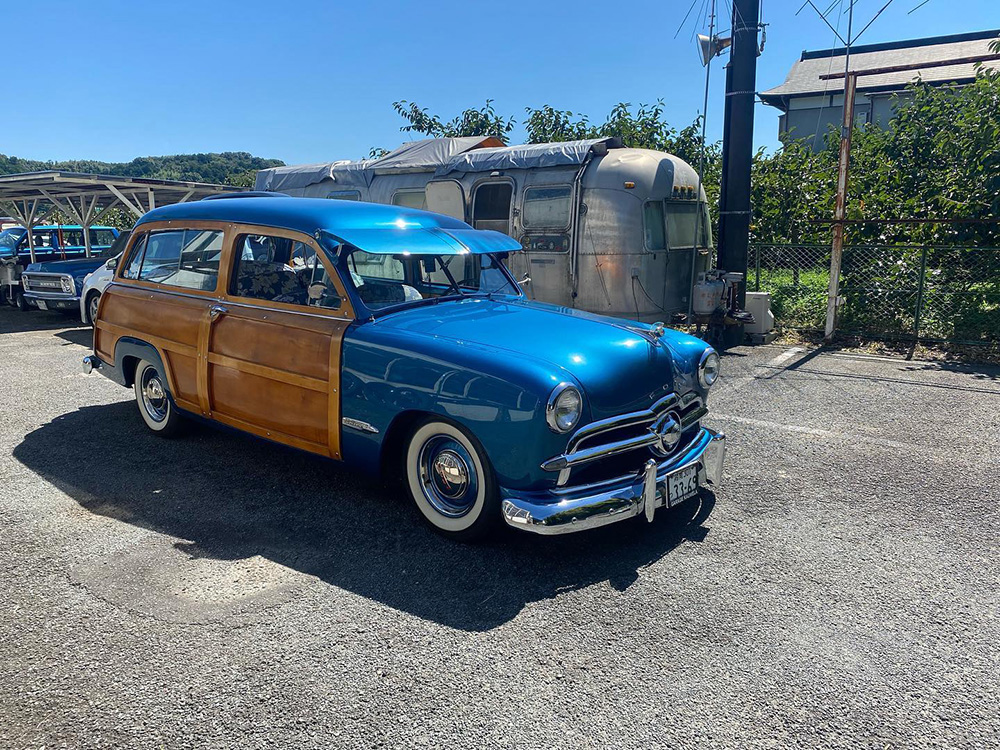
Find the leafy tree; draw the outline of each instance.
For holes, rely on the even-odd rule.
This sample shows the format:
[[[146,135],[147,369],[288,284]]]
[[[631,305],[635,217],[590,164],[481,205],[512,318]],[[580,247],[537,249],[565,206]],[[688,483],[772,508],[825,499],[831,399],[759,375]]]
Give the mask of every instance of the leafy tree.
[[[108,174],[143,178],[183,180],[223,184],[243,184],[231,181],[238,179],[246,181],[246,175],[268,167],[284,165],[280,160],[266,159],[243,152],[225,152],[221,153],[191,154],[150,157],[141,157],[125,163],[104,162],[91,160],[45,161],[30,160],[0,154],[0,174],[8,174],[46,170],[56,170]]]
[[[394,103],[393,107],[409,124],[402,127],[401,131],[420,133],[435,137],[493,136],[506,143],[508,134],[514,129],[515,118],[499,116],[493,106],[493,100],[488,99],[483,107],[478,109],[472,108],[464,110],[461,114],[446,122],[442,121],[438,116],[428,114],[427,108],[420,108],[417,104],[403,100]]]

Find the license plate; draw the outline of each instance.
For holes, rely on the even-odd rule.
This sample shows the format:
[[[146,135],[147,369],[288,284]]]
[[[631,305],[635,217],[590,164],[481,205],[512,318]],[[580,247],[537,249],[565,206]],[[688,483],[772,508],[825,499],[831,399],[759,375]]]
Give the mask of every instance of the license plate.
[[[671,474],[666,477],[667,495],[666,507],[672,507],[698,493],[698,465],[694,464]]]
[[[44,301],[38,300],[36,300],[37,308],[44,311],[48,309],[47,305]]]

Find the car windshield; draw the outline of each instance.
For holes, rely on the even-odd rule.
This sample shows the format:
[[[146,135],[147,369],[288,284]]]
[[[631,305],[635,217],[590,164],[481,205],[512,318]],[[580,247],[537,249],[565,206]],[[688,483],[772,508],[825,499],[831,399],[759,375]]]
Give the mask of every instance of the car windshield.
[[[26,231],[22,228],[9,228],[0,232],[0,254],[11,254],[19,241],[24,237]]]
[[[372,311],[401,306],[471,296],[520,295],[520,291],[504,267],[501,258],[495,254],[421,255],[371,253],[350,247],[346,255],[346,264],[350,280],[362,302]]]

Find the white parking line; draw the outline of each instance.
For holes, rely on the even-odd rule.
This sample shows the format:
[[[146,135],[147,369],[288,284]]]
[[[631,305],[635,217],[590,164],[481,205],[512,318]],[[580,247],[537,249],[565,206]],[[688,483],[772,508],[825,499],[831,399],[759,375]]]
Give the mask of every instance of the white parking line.
[[[928,446],[924,446],[879,438],[868,435],[841,433],[829,430],[798,425],[791,425],[772,421],[749,418],[727,414],[713,413],[710,417],[714,420],[721,420],[795,433],[811,435],[828,439],[845,440],[856,442],[866,442],[893,448],[925,452],[933,449]]]
[[[803,347],[793,347],[778,355],[764,365],[765,366],[773,367],[780,365],[799,354],[803,353],[807,350]]]

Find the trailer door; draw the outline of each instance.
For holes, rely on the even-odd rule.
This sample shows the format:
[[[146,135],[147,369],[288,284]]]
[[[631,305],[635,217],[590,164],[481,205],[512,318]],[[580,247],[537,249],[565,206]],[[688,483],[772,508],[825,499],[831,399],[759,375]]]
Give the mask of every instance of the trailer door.
[[[464,192],[460,183],[454,180],[430,181],[426,187],[426,206],[429,211],[445,215],[464,221],[466,217]]]

